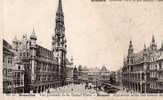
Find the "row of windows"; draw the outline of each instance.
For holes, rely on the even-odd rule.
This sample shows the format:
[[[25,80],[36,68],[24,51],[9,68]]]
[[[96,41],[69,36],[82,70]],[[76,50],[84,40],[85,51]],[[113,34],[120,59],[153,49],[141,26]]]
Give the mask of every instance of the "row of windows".
[[[12,72],[12,69],[3,69],[3,74],[4,76],[8,76],[10,74],[11,76]]]
[[[24,80],[14,80],[14,85],[17,86],[24,85]]]
[[[123,74],[123,78],[136,80],[144,80],[145,78],[145,74],[143,73],[141,74],[129,74],[131,75],[127,74]]]
[[[130,77],[134,80],[144,80],[145,78],[145,77],[144,73],[140,74],[131,74]]]
[[[24,73],[23,75],[23,72],[15,72],[14,75],[15,78],[18,78],[23,77]]]
[[[3,63],[6,64],[12,64],[13,63],[12,59],[13,61],[12,57],[7,57],[9,56],[5,57],[3,55]]]
[[[30,71],[31,69],[30,64],[24,64],[24,68],[26,71]]]
[[[142,71],[143,70],[143,66],[131,66],[130,71]]]
[[[110,78],[111,77],[106,76],[102,76],[101,78],[106,80]]]
[[[163,63],[162,62],[158,62],[160,63],[150,64],[150,69],[153,70],[158,70],[163,68]]]
[[[160,87],[159,86],[157,83],[151,83],[150,86],[150,88],[156,89]]]
[[[37,70],[42,71],[57,71],[57,66],[52,65],[54,66],[50,65],[52,64],[38,64],[37,69]]]
[[[30,53],[28,52],[27,52],[20,53],[20,56],[25,56],[29,57],[30,55]]]
[[[163,69],[163,62],[159,62],[159,68],[162,69]]]
[[[55,79],[56,77],[52,75],[37,75],[36,80],[41,81],[51,81]]]
[[[160,73],[159,76],[160,79],[163,79],[163,73]]]
[[[38,48],[37,51],[37,55],[40,59],[40,57],[51,58],[53,57],[53,52],[50,51],[46,49],[42,48]]]
[[[156,64],[150,64],[149,70],[150,69],[151,70],[155,70],[159,69],[159,66]]]
[[[135,59],[133,58],[131,58],[127,60],[128,63],[133,64],[135,61]],[[150,60],[152,62],[157,60],[159,59],[155,57],[151,57]]]
[[[8,88],[11,87],[12,83],[9,81],[3,81],[3,86]]]
[[[129,66],[123,69],[123,72],[130,72],[141,71],[145,70],[142,68],[145,68],[141,65],[139,66]]]
[[[159,77],[157,72],[150,72],[150,77],[153,78],[158,78]]]
[[[153,63],[149,65],[149,69],[152,70],[158,70],[163,68],[163,63],[161,62],[157,63]],[[131,66],[130,68],[130,65],[127,69],[127,66],[124,70],[123,68],[123,71],[139,71],[143,70],[143,66]],[[147,67],[148,69],[148,66]]]
[[[44,56],[36,55],[38,59],[45,60],[47,60],[54,61],[53,56],[54,55],[48,56]]]

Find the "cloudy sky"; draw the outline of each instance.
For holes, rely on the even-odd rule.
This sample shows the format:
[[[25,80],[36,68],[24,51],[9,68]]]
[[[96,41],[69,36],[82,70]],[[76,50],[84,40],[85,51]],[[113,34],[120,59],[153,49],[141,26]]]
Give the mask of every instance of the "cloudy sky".
[[[129,43],[129,39],[133,41],[135,52],[136,52],[142,49],[145,42],[148,46],[151,41],[152,35],[154,35],[158,44],[158,48],[163,40],[163,3],[153,2],[148,2],[144,3],[140,2],[139,3],[135,2],[91,2],[91,0],[63,0],[63,9],[65,17],[65,23],[66,33],[68,48],[68,57],[73,56],[75,65],[81,64],[90,67],[100,67],[107,64],[108,69],[113,70],[119,69],[122,65],[124,56],[126,56]],[[51,49],[52,34],[54,34],[55,22],[55,17],[56,11],[58,4],[58,0],[4,0],[3,19],[3,38],[10,42],[10,44],[16,34],[20,40],[24,33],[31,34],[33,27],[35,28],[36,33],[38,37],[37,43],[47,48]]]

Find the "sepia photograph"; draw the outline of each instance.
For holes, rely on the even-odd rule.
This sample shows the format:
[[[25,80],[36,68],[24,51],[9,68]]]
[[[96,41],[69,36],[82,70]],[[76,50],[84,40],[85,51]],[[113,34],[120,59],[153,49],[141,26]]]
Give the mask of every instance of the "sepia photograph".
[[[3,0],[2,23],[3,28],[2,35],[2,46],[1,44],[2,52],[2,73],[0,77],[2,81],[1,84],[2,94],[5,96],[58,96],[109,96],[163,96],[163,12],[163,2],[160,0],[85,0]]]

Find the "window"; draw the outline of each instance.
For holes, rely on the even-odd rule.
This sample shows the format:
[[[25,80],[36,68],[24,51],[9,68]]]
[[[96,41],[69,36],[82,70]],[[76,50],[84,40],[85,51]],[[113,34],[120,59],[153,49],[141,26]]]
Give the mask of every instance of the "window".
[[[10,58],[8,58],[8,64],[12,64],[12,59]]]
[[[142,80],[146,79],[145,78],[145,76],[143,72],[142,74]]]
[[[8,73],[12,72],[12,70],[10,69],[8,69]]]
[[[20,70],[20,66],[18,66],[19,71]]]
[[[5,77],[7,74],[7,70],[5,69],[3,69],[3,73]]]
[[[18,78],[20,78],[20,71],[18,74]]]
[[[25,56],[25,52],[24,51],[23,56]]]
[[[155,69],[157,69],[157,65],[155,65]]]
[[[20,53],[20,56],[22,56],[22,53]]]
[[[21,85],[23,85],[23,80],[21,80]]]
[[[161,62],[159,62],[159,63],[159,67],[161,70],[162,66]]]

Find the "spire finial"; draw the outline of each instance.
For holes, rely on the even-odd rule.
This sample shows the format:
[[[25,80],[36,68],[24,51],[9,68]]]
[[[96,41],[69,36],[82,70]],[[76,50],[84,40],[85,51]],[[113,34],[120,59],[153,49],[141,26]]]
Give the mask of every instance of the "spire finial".
[[[153,34],[152,37],[152,43],[155,43],[155,38]]]
[[[133,48],[132,40],[130,40],[129,47],[129,48]]]
[[[62,0],[59,0],[57,13],[62,13]]]
[[[33,26],[33,30],[31,35],[30,38],[33,39],[37,40],[37,37],[36,36],[34,27]]]
[[[146,49],[146,44],[144,42],[144,49]]]
[[[130,40],[130,44],[132,44],[132,40]]]
[[[146,44],[144,42],[144,51],[146,51],[147,47],[146,49]]]
[[[32,33],[35,34],[35,30],[33,26],[33,30]]]

